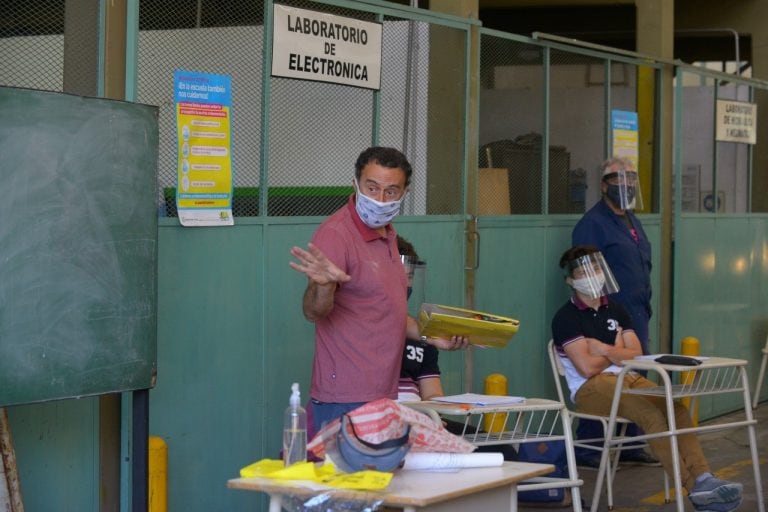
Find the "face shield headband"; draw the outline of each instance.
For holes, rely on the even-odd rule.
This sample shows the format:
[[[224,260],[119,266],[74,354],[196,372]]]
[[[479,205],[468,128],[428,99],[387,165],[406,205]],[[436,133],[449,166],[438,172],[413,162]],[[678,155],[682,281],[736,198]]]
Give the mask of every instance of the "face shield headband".
[[[576,291],[591,298],[595,298],[619,292],[619,287],[609,267],[600,252],[596,252],[582,256],[568,262],[566,269],[568,273],[566,277],[566,282]]]
[[[642,209],[643,204],[639,186],[638,173],[634,170],[627,170],[622,168],[614,172],[607,173],[602,177],[607,186],[606,194],[610,200],[622,210],[635,209]]]

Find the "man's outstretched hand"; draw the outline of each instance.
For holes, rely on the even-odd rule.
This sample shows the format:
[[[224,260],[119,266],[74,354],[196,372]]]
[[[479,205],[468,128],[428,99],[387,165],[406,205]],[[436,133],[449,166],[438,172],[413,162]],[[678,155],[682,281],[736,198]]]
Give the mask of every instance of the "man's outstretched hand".
[[[289,265],[294,269],[305,274],[313,282],[319,285],[326,285],[332,283],[343,283],[348,281],[352,278],[329,260],[320,249],[310,242],[308,245],[308,251],[296,246],[292,247],[290,252],[299,262],[289,262]]]

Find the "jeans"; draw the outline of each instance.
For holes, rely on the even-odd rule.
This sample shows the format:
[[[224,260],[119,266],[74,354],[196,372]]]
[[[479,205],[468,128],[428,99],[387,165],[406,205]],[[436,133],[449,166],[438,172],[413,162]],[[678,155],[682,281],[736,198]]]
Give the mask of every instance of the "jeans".
[[[317,401],[313,399],[311,401],[312,415],[312,419],[315,432],[319,431],[324,425],[363,405],[368,402],[336,403],[326,403]]]

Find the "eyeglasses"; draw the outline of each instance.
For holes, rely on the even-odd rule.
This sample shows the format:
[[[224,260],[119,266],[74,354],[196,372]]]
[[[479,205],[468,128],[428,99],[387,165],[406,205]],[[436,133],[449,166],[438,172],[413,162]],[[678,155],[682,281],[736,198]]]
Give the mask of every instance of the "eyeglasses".
[[[360,191],[367,196],[374,199],[379,200],[383,199],[386,202],[396,201],[402,198],[406,190],[398,186],[391,186],[382,189],[379,185],[371,182],[361,185],[360,187]]]

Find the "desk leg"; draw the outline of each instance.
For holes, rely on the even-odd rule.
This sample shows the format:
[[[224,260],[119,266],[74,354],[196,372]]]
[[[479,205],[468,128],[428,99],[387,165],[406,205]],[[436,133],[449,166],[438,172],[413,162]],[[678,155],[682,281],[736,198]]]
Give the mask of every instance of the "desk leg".
[[[278,494],[270,494],[269,512],[281,512],[282,508],[282,495]]]
[[[759,456],[757,448],[755,425],[750,423],[747,428],[750,445],[750,451],[752,462],[755,481],[758,507],[759,512],[765,512],[765,502],[763,493],[762,480],[760,470]],[[754,417],[750,402],[749,389],[749,383],[745,367],[741,367],[740,372],[742,386],[744,390],[744,403],[745,419],[750,422],[754,421]],[[763,371],[766,363],[766,356],[764,356],[762,361]],[[756,394],[760,391],[756,389]]]

